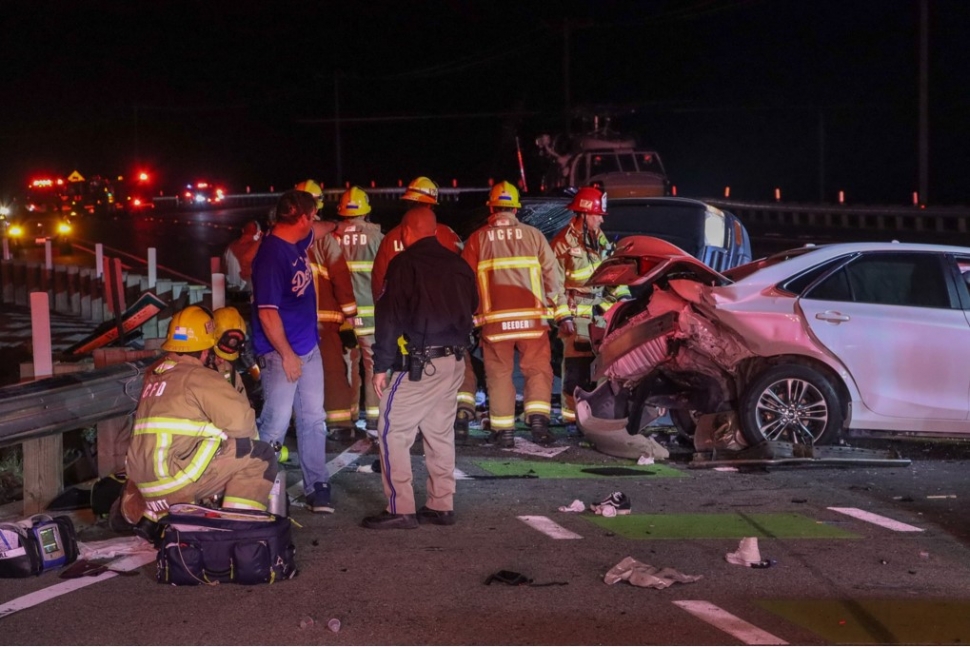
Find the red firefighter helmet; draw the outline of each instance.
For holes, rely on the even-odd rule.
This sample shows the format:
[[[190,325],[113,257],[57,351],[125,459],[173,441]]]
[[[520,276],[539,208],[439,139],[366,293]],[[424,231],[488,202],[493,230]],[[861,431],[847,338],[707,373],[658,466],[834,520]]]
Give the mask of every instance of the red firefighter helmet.
[[[607,193],[595,187],[582,187],[575,195],[572,201],[567,208],[572,211],[581,214],[588,215],[607,216]]]

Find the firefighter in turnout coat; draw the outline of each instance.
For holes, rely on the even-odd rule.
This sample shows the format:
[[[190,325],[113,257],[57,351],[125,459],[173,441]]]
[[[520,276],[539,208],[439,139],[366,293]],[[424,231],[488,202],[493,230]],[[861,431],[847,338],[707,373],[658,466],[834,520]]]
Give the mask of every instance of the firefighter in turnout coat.
[[[174,503],[191,503],[223,493],[222,507],[266,511],[270,491],[277,473],[277,460],[273,448],[267,443],[258,440],[254,413],[245,394],[239,392],[211,367],[210,354],[214,345],[214,324],[210,315],[198,306],[189,306],[172,317],[166,341],[161,347],[169,353],[147,371],[135,417],[133,433],[126,460],[129,483],[134,483],[144,500],[143,516],[157,522]]]
[[[525,378],[524,411],[535,441],[544,444],[555,442],[549,430],[550,404],[553,378],[548,320],[553,317],[563,328],[573,325],[564,300],[561,269],[547,241],[539,230],[518,221],[515,214],[520,205],[518,190],[508,182],[500,182],[492,188],[487,204],[491,212],[487,224],[476,231],[467,239],[462,255],[476,273],[480,302],[475,324],[481,328],[482,347],[489,401],[489,411],[493,437],[503,447],[514,446],[515,410],[515,387],[512,380],[515,350],[519,352],[519,365]]]
[[[358,315],[353,318],[353,325],[359,347],[358,360],[353,362],[349,368],[354,387],[354,392],[359,394],[361,386],[358,361],[363,362],[364,374],[364,396],[366,428],[376,434],[379,411],[379,400],[373,388],[373,348],[375,327],[374,318],[374,302],[371,279],[374,260],[383,237],[380,227],[364,218],[371,212],[368,196],[361,188],[354,186],[344,192],[339,201],[338,214],[341,218],[333,235],[339,243],[351,274]]]
[[[574,322],[574,330],[559,329],[564,346],[564,355],[562,369],[562,415],[565,423],[574,424],[576,419],[574,391],[578,385],[587,390],[590,386],[590,370],[594,355],[590,339],[590,328],[595,318],[604,314],[621,298],[630,296],[625,285],[606,290],[601,286],[585,286],[586,282],[611,251],[608,240],[600,228],[607,211],[607,194],[596,187],[585,187],[579,190],[568,207],[576,216],[552,239],[551,246],[564,272],[566,302]]]

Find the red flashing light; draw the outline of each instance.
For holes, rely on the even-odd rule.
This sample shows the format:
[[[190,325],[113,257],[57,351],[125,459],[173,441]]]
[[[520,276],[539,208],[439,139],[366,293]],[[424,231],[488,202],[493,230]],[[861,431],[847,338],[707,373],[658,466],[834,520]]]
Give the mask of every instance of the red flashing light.
[[[138,176],[138,180],[141,182],[145,182],[149,180],[149,176],[148,173],[144,172],[140,172]]]

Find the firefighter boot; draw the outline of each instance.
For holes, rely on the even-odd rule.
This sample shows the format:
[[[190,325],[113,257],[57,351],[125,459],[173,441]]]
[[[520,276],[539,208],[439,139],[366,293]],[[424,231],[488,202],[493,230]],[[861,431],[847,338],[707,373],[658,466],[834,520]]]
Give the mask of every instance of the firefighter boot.
[[[502,448],[514,448],[515,444],[514,439],[514,429],[508,429],[506,430],[492,430],[490,438],[491,442]]]
[[[455,438],[456,445],[463,446],[467,444],[469,432],[469,424],[473,414],[466,409],[459,408],[457,412],[454,424]]]
[[[533,441],[541,445],[550,445],[555,442],[555,438],[549,430],[549,419],[545,416],[536,414],[529,417],[529,421]]]

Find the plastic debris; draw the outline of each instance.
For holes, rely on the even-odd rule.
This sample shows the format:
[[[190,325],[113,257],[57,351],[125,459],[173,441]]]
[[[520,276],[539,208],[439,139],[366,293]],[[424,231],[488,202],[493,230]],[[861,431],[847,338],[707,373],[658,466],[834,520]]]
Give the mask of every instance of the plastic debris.
[[[307,616],[302,618],[299,624],[300,630],[305,630],[313,627],[315,623],[312,617]]]
[[[561,506],[558,508],[559,512],[581,512],[585,511],[586,507],[585,503],[578,499],[576,499],[568,506]]]
[[[645,563],[640,562],[631,557],[626,557],[608,571],[604,578],[604,582],[609,585],[622,581],[626,581],[635,586],[647,588],[664,589],[675,583],[691,583],[702,579],[702,575],[686,575],[670,567],[661,569]]]
[[[328,629],[334,633],[339,633],[341,626],[340,620],[336,618],[333,618],[328,621],[327,625]]]
[[[759,550],[757,537],[746,537],[741,539],[737,551],[728,553],[725,556],[726,561],[735,565],[750,567],[763,561]]]
[[[651,456],[641,455],[637,462],[638,465],[651,465],[655,464],[655,459]]]

